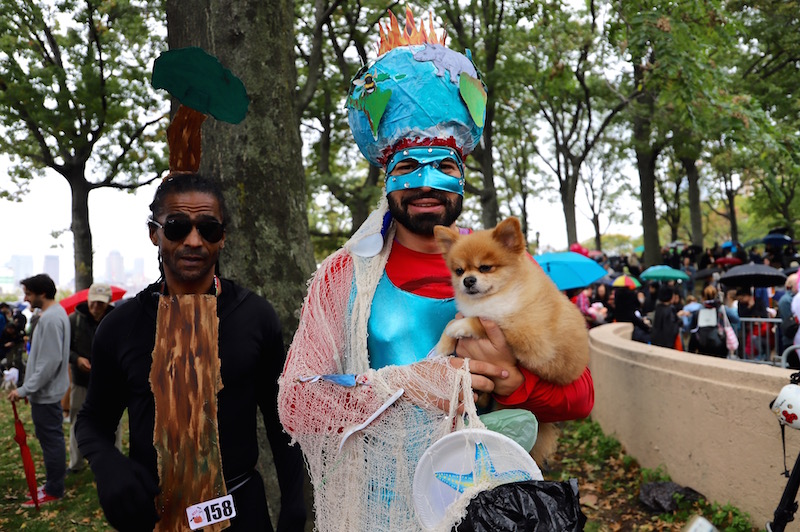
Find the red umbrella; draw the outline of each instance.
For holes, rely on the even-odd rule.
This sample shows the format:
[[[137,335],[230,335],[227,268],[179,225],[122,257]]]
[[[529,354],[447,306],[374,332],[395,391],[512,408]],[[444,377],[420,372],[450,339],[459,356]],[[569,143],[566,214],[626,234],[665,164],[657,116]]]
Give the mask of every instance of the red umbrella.
[[[594,259],[596,259],[602,256],[604,252],[600,250],[592,250],[588,251],[588,257]]]
[[[83,302],[87,301],[89,289],[83,289],[70,296],[59,301],[59,303],[65,310],[69,314],[73,313],[77,305]],[[112,302],[120,300],[126,292],[125,289],[115,286],[111,286],[112,297],[111,300]]]
[[[32,457],[30,450],[26,442],[27,436],[22,423],[17,413],[16,402],[12,402],[12,406],[15,419],[15,434],[14,439],[20,447],[25,475],[31,497],[37,510],[39,509],[39,503],[37,495],[38,490],[34,463]]]
[[[589,250],[584,247],[578,243],[577,242],[570,245],[569,250],[570,251],[581,254],[581,255],[588,256]]]
[[[742,260],[738,258],[734,257],[722,257],[715,260],[713,264],[720,265],[733,265],[733,266],[742,264]]]

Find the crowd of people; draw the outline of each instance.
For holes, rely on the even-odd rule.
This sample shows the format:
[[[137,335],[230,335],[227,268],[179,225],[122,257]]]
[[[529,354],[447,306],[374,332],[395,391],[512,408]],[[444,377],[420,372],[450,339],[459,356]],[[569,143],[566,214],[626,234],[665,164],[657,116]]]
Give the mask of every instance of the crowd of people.
[[[14,374],[17,382],[21,385],[24,380],[28,354],[27,346],[29,338],[27,329],[28,319],[18,306],[13,307],[4,301],[0,306],[0,370],[5,371],[15,369]]]
[[[662,263],[686,274],[687,280],[643,281],[637,288],[611,286],[617,276],[626,274],[634,277],[642,273],[641,262],[637,256],[607,258],[605,254],[597,259],[610,274],[597,282],[570,295],[585,317],[588,328],[611,322],[628,322],[634,325],[632,338],[637,341],[684,351],[720,357],[730,356],[759,361],[775,361],[787,346],[800,343],[800,337],[795,338],[800,310],[800,298],[793,297],[797,294],[797,254],[792,246],[766,246],[762,254],[756,245],[747,250],[740,244],[716,245],[701,252],[690,246],[685,249],[675,247],[662,249]],[[719,279],[731,266],[748,263],[776,265],[788,274],[784,286],[769,287],[725,286]],[[792,352],[788,358],[789,367],[800,368],[797,355]],[[727,328],[731,330],[737,339],[728,339]]]

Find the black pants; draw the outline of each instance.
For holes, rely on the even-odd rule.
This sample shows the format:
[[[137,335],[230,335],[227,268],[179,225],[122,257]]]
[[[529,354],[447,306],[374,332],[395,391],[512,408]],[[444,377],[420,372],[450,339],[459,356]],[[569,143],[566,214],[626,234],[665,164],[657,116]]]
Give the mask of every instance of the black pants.
[[[63,497],[65,489],[64,485],[66,472],[66,448],[63,427],[63,411],[60,402],[45,404],[31,402],[31,414],[36,436],[41,446],[45,467],[46,475],[45,492],[54,497]]]
[[[268,510],[263,480],[258,471],[253,471],[251,478],[244,484],[233,491],[232,495],[237,515],[230,522],[230,526],[227,530],[233,532],[260,531],[273,532]]]

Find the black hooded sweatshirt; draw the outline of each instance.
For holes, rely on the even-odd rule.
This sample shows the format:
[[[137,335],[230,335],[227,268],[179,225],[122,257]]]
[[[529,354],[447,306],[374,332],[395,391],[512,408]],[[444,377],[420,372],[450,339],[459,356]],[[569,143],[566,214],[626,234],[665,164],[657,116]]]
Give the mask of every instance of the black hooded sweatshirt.
[[[277,530],[302,530],[305,519],[305,509],[302,492],[304,464],[299,446],[292,446],[278,419],[277,406],[278,379],[285,360],[285,350],[279,318],[269,301],[223,278],[217,304],[219,323],[219,353],[223,388],[218,394],[218,430],[223,473],[227,483],[253,472],[258,458],[256,407],[262,412],[281,488],[281,513]],[[104,501],[99,471],[95,468],[113,461],[95,458],[119,452],[114,446],[116,427],[126,407],[129,415],[130,443],[129,458],[141,464],[157,483],[157,454],[153,444],[155,406],[149,378],[155,341],[156,318],[161,285],[154,283],[128,301],[121,304],[101,322],[97,330],[92,351],[92,369],[87,397],[77,420],[76,433],[81,453],[88,459],[98,480],[99,500]]]

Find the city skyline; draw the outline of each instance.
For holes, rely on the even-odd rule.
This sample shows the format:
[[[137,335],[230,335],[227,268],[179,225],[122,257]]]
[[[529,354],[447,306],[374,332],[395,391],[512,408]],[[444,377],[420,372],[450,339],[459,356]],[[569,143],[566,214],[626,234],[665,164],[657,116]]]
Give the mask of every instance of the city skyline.
[[[64,261],[64,254],[42,253],[35,256],[31,254],[19,254],[5,255],[0,252],[0,295],[11,293],[22,293],[19,282],[23,279],[41,273],[48,273],[60,290],[75,291],[73,259],[71,255]],[[137,292],[158,278],[159,273],[156,263],[149,273],[145,269],[146,260],[142,257],[127,257],[118,250],[112,250],[102,259],[95,254],[94,281],[116,285]]]

